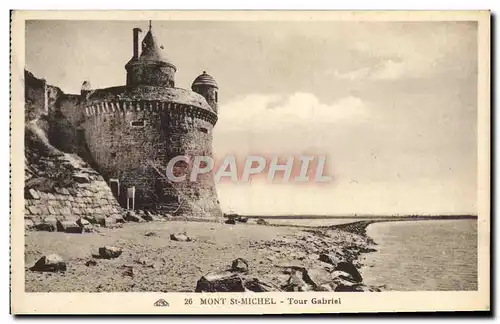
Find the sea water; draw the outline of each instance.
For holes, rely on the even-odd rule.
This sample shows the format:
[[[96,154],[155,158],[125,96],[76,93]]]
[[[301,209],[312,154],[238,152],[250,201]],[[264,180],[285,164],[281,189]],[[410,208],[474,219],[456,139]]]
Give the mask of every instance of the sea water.
[[[376,246],[377,252],[364,254],[362,273],[366,284],[385,285],[385,290],[408,291],[414,291],[445,290],[449,291],[466,290],[477,290],[477,220],[425,220],[423,221],[403,221],[376,223],[368,226],[367,233],[378,245]]]

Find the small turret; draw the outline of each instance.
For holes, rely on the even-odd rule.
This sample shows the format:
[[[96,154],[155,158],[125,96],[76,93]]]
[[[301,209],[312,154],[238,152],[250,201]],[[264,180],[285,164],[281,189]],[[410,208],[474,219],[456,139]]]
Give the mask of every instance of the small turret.
[[[127,71],[127,86],[147,85],[152,86],[171,87],[175,87],[175,75],[176,69],[175,65],[168,60],[164,53],[163,46],[158,46],[156,39],[152,32],[151,22],[149,28],[142,41],[142,49],[140,55],[138,41],[141,30],[138,28],[133,28],[133,55],[129,62],[124,66]]]
[[[218,113],[218,86],[214,78],[208,74],[204,70],[203,73],[196,78],[193,82],[192,87],[192,91],[193,91],[201,95],[205,98],[207,102],[212,108],[215,113]]]

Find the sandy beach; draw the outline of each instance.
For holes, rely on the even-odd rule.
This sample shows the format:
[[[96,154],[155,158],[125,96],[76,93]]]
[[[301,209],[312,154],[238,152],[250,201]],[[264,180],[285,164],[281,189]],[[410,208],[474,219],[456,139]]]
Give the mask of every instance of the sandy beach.
[[[320,260],[322,254],[331,255],[336,261],[352,263],[357,269],[362,266],[361,253],[373,251],[374,243],[362,233],[368,223],[362,222],[341,229],[333,228],[314,229],[303,227],[256,225],[253,220],[248,223],[227,224],[203,222],[173,221],[138,223],[125,223],[122,228],[98,228],[95,233],[74,234],[59,232],[27,231],[25,238],[25,271],[27,292],[113,292],[126,291],[149,292],[194,292],[199,279],[208,273],[229,269],[233,260],[243,257],[248,263],[248,275],[278,287],[283,287],[290,279],[290,274],[285,271],[291,267],[326,270],[327,275],[335,270],[334,265]],[[60,272],[40,272],[29,270],[41,256],[53,253],[57,254],[67,263],[67,270]],[[119,257],[112,259],[97,258],[98,249],[104,246],[116,246],[124,251]],[[170,238],[170,234],[185,233],[194,240],[189,242],[175,241]],[[381,287],[365,287],[376,290]]]

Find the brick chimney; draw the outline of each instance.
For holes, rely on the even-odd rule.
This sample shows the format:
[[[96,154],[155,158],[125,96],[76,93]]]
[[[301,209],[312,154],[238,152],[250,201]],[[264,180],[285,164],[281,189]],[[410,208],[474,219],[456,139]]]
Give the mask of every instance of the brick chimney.
[[[139,34],[143,31],[139,28],[134,28],[133,31],[133,59],[137,59],[139,56]]]

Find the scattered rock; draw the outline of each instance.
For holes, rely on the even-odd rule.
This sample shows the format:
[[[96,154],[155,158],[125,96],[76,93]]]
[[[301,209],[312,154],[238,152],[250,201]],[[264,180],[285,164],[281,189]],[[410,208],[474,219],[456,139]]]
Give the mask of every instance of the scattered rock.
[[[55,254],[51,254],[49,255],[45,255],[40,258],[30,270],[34,271],[49,272],[66,271],[67,269],[66,263],[64,261],[59,255]]]
[[[326,263],[330,264],[335,265],[341,261],[339,259],[336,255],[332,254],[326,254],[324,253],[319,255],[319,260]]]
[[[109,259],[115,258],[119,257],[122,253],[122,249],[112,246],[106,246],[99,248],[99,254],[102,258]]]
[[[263,282],[256,278],[253,278],[249,280],[244,280],[244,286],[246,290],[253,292],[267,292],[282,291],[279,288],[269,283],[267,283]]]
[[[348,273],[343,271],[337,270],[336,270],[331,273],[332,278],[339,278],[347,280],[353,282],[358,282]]]
[[[103,226],[105,226],[106,218],[104,215],[99,214],[95,214],[90,216],[85,216],[84,219],[85,219],[90,222],[90,223],[95,225],[96,224]]]
[[[231,219],[227,219],[225,222],[225,224],[229,224],[234,225],[236,224],[236,222],[234,218],[229,218]]]
[[[131,211],[127,211],[125,218],[126,221],[137,222],[142,222],[143,220],[142,218],[135,214],[135,212]]]
[[[97,264],[97,262],[93,259],[89,259],[91,260],[86,261],[85,265],[88,267],[91,266],[96,266]]]
[[[303,280],[314,288],[321,286],[321,285],[332,281],[332,278],[330,273],[323,268],[318,267],[316,268],[307,269],[304,273],[303,271]]]
[[[335,291],[335,287],[337,286],[332,283],[326,283],[324,284],[323,284],[318,287],[317,287],[316,291],[322,291],[329,292]]]
[[[146,212],[148,213],[145,213],[141,215],[142,219],[144,219],[146,221],[153,221],[154,219],[153,220],[153,215],[149,213],[151,212]]]
[[[248,217],[244,217],[240,216],[236,218],[236,221],[244,223],[247,223],[248,221]]]
[[[26,231],[27,229],[27,231],[35,229],[35,224],[33,220],[28,218],[25,218],[24,221],[24,227]]]
[[[110,224],[106,227],[110,229],[123,228],[123,225],[125,224],[121,223],[113,223],[115,224]]]
[[[171,234],[170,236],[171,240],[178,241],[187,242],[192,241],[192,238],[188,237],[185,233],[179,233],[175,234]]]
[[[34,228],[37,231],[43,231],[54,232],[56,229],[55,225],[54,225],[50,223],[38,223],[40,224],[36,224]]]
[[[357,269],[352,263],[345,262],[342,262],[338,263],[335,269],[337,271],[342,271],[348,273],[352,278],[355,282],[362,282],[362,277],[358,270]]]
[[[352,292],[363,291],[362,285],[358,283],[356,283],[340,278],[336,278],[332,284],[330,285],[335,285],[334,291],[339,292]]]
[[[298,271],[294,271],[290,276],[287,282],[282,288],[284,291],[295,292],[299,292],[310,291],[311,287],[303,280],[303,276],[302,272]]]
[[[196,287],[195,292],[244,292],[245,290],[243,280],[238,274],[228,271],[224,272],[214,273],[209,273],[200,278],[197,283]]]
[[[237,272],[246,273],[250,270],[249,269],[248,261],[242,258],[238,258],[234,260],[233,261],[231,267],[231,271]]]
[[[103,224],[100,224],[103,226],[108,228],[112,227],[117,223],[115,218],[111,216],[109,217],[105,217],[104,220]]]
[[[91,223],[87,220],[83,218],[79,218],[76,222],[78,226],[80,226],[83,230],[84,232],[88,232],[88,233],[93,231],[93,227]]]
[[[261,225],[269,225],[269,223],[265,220],[261,218],[257,220],[256,223],[256,224]]]
[[[135,262],[144,266],[148,267],[153,268],[155,267],[155,263],[154,261],[144,257],[142,257],[135,261]]]
[[[43,218],[43,223],[50,224],[54,226],[54,228],[57,228],[57,224],[58,220],[56,217],[52,216],[48,217]]]
[[[60,232],[72,233],[76,233],[80,234],[83,232],[83,228],[78,225],[75,221],[59,221],[61,220],[57,221],[57,230]]]
[[[117,224],[118,223],[125,223],[125,220],[122,215],[118,214],[114,214],[113,213],[112,218],[113,216]]]
[[[135,273],[136,275],[136,270],[132,267],[127,267],[127,268],[123,273],[122,275],[125,276],[134,277]]]

